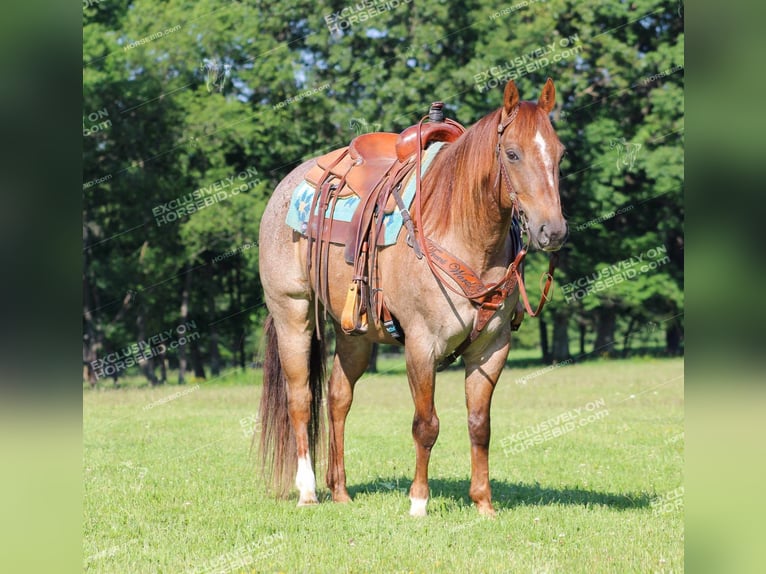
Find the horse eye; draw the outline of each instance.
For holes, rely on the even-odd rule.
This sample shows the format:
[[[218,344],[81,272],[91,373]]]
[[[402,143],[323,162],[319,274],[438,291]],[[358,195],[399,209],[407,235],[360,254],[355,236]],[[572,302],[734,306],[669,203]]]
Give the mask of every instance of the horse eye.
[[[519,161],[519,157],[514,150],[507,150],[506,153],[507,156],[510,161]]]

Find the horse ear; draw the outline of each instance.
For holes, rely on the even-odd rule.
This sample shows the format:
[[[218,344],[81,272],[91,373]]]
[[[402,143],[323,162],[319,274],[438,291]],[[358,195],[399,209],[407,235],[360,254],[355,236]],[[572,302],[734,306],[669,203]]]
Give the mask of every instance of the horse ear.
[[[548,113],[551,112],[555,104],[555,87],[552,79],[549,76],[544,86],[540,97],[538,101],[537,105]]]
[[[504,110],[506,114],[509,114],[511,111],[517,104],[519,100],[519,95],[518,90],[513,80],[509,80],[505,87],[504,94]]]

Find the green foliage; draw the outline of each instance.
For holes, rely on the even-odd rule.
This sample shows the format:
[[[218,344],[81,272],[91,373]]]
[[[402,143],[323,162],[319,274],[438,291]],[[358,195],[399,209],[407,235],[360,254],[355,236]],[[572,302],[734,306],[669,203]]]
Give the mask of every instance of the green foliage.
[[[487,0],[391,3],[364,21],[349,22],[333,33],[333,15],[353,12],[360,2],[298,0],[251,2],[137,0],[126,5],[93,2],[83,10],[83,194],[85,362],[91,361],[178,324],[183,316],[198,322],[201,334],[194,359],[201,365],[252,361],[257,350],[252,337],[263,317],[255,243],[260,216],[273,187],[304,159],[346,144],[360,130],[398,131],[419,120],[433,100],[445,100],[449,115],[469,125],[500,104],[505,80],[489,71],[506,69],[519,56],[530,55],[532,64],[516,77],[522,97],[535,100],[546,77],[553,76],[557,89],[556,128],[569,153],[562,165],[561,194],[571,233],[556,279],[562,285],[659,245],[666,246],[671,261],[650,273],[572,303],[558,297],[545,314],[563,314],[574,323],[596,327],[602,306],[619,310],[618,329],[655,322],[676,329],[683,318],[683,211],[684,47],[683,22],[674,3],[653,1],[584,4],[567,0],[499,4]],[[174,221],[159,224],[155,211],[196,191],[220,184],[248,173],[246,189]],[[625,144],[641,145],[632,161],[624,162]],[[532,52],[553,46],[546,63]],[[170,351],[168,368],[175,368],[181,355]],[[535,333],[538,327],[528,318],[523,329]]]

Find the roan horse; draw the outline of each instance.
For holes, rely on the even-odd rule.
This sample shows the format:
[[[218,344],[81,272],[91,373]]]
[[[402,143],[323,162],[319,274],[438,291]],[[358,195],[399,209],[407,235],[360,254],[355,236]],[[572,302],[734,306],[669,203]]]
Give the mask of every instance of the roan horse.
[[[485,285],[510,284],[511,288],[495,306],[485,327],[462,352],[465,366],[465,391],[471,447],[472,474],[469,493],[481,514],[493,515],[488,466],[491,397],[510,350],[511,320],[516,312],[523,280],[507,283],[514,258],[511,233],[512,219],[519,216],[531,247],[554,252],[563,245],[569,231],[560,206],[558,166],[564,150],[548,118],[556,100],[552,79],[548,79],[537,102],[521,102],[513,80],[505,86],[503,106],[480,120],[455,141],[441,149],[422,178],[419,204],[413,207],[420,246],[433,243],[471,269]],[[284,224],[292,192],[317,161],[313,158],[292,171],[277,187],[263,215],[260,230],[260,274],[270,315],[266,327],[267,348],[264,369],[264,385],[259,414],[261,424],[261,465],[264,475],[282,496],[288,493],[294,478],[299,493],[299,506],[317,503],[313,463],[320,438],[324,368],[323,343],[314,308],[317,289],[307,267],[307,239]],[[452,276],[437,273],[427,261],[417,257],[401,233],[396,244],[380,249],[377,256],[385,305],[406,334],[405,354],[408,380],[415,407],[412,429],[416,453],[415,477],[409,492],[411,516],[424,516],[429,495],[428,467],[431,450],[440,432],[434,402],[436,366],[466,341],[479,311],[477,302],[460,293]],[[331,245],[327,256],[328,298],[319,304],[331,319],[337,336],[334,360],[328,385],[329,453],[326,481],[335,502],[349,502],[344,463],[344,424],[352,402],[354,385],[367,368],[373,342],[397,343],[385,329],[371,321],[366,335],[345,335],[339,325],[353,268],[344,261],[343,246]]]

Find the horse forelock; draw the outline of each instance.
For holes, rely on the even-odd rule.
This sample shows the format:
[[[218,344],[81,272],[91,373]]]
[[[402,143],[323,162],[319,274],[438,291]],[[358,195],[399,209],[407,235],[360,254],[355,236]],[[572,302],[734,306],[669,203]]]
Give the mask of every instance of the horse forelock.
[[[556,136],[552,126],[548,118],[548,114],[534,102],[524,101],[519,104],[520,109],[516,119],[513,124],[514,133],[523,140],[532,140],[537,133],[541,132],[546,139]]]

